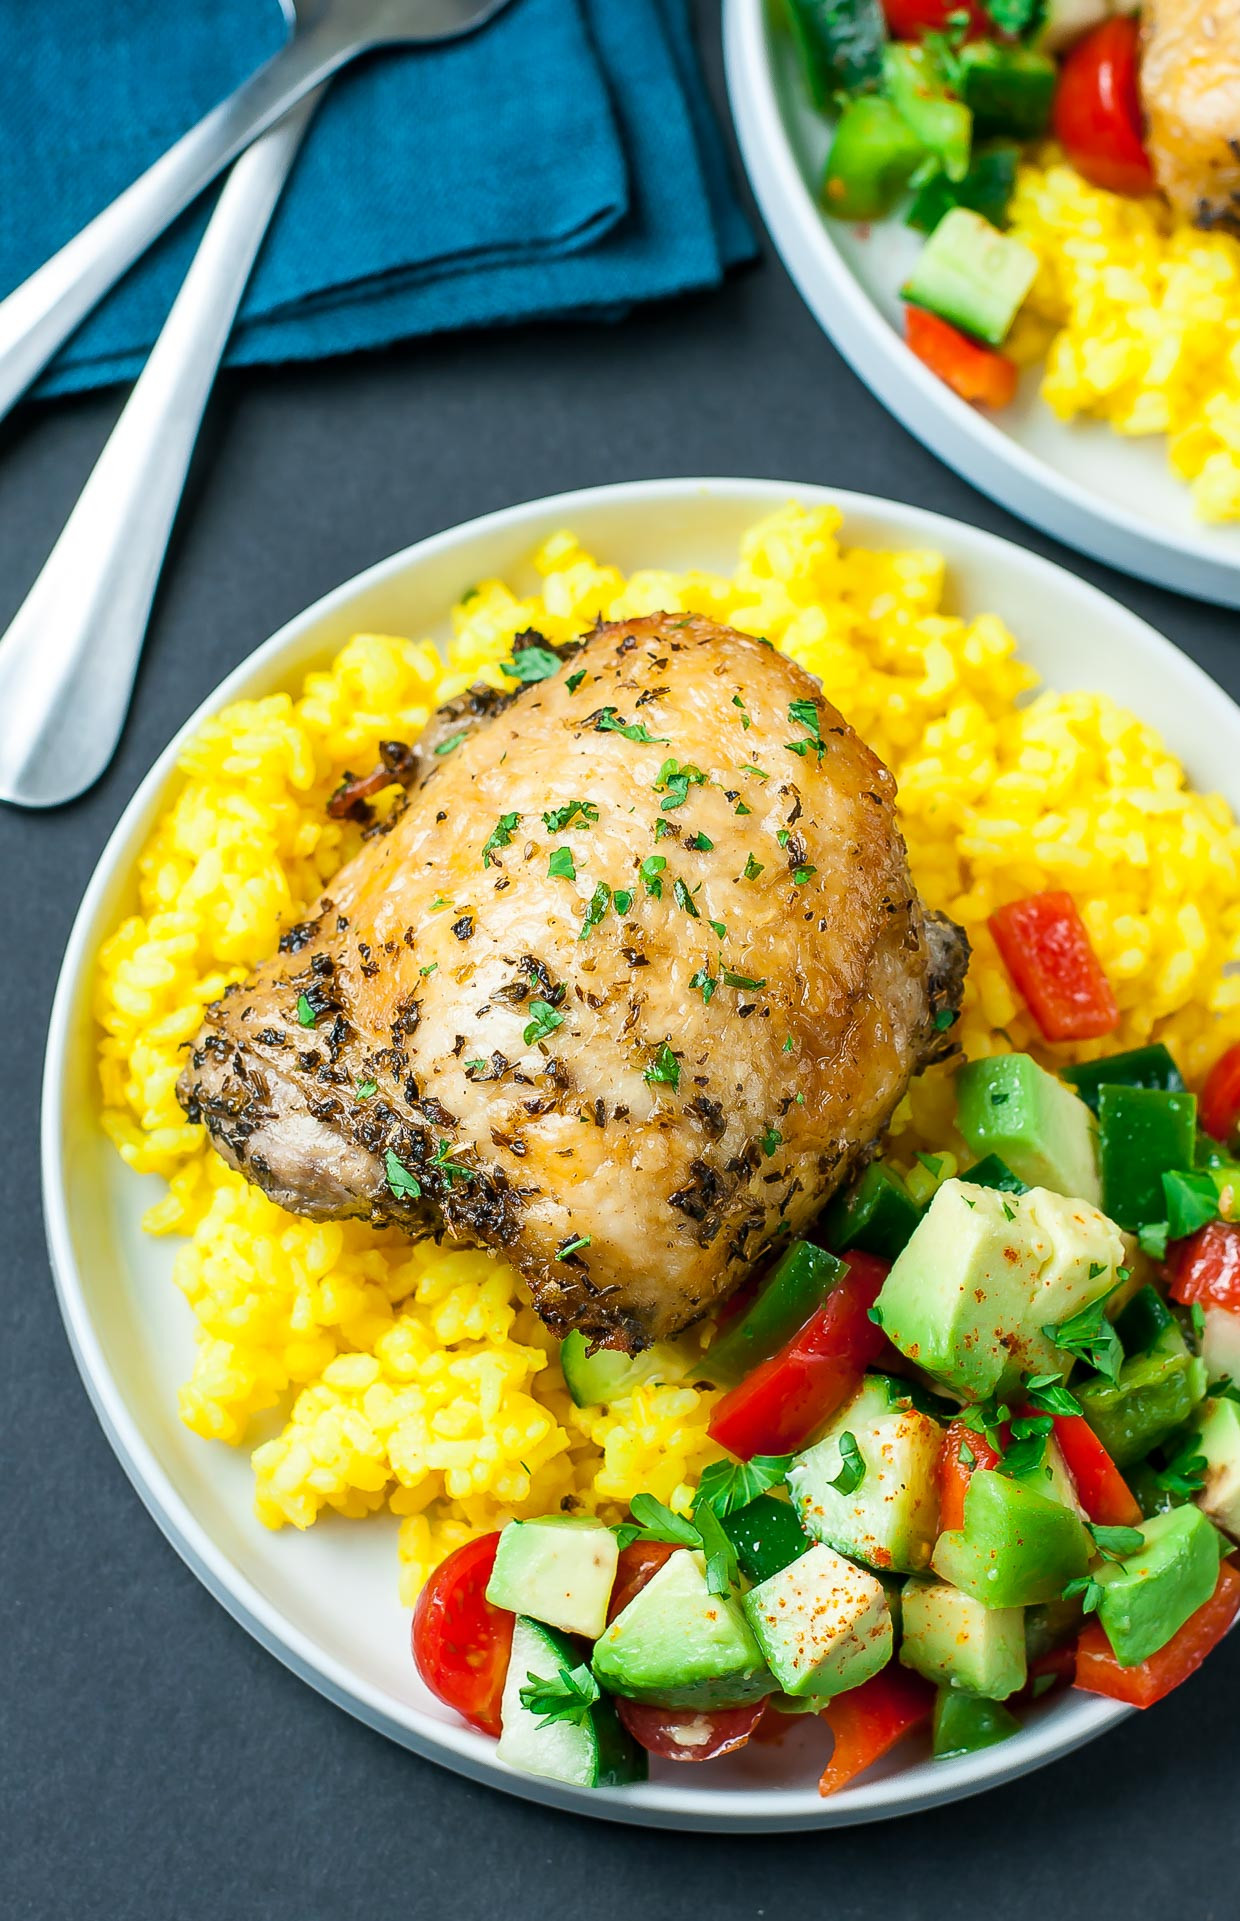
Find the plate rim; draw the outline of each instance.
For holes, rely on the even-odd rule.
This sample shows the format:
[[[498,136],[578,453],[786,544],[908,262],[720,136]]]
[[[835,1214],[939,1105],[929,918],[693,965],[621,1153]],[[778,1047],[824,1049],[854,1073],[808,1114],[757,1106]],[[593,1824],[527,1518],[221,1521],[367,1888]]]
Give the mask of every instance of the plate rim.
[[[935,1765],[932,1777],[913,1791],[900,1773],[822,1801],[813,1787],[701,1789],[661,1782],[628,1789],[583,1790],[520,1774],[496,1759],[488,1737],[436,1720],[351,1672],[270,1604],[245,1573],[214,1548],[209,1531],[179,1493],[123,1401],[96,1333],[73,1251],[63,1143],[64,1101],[82,985],[96,956],[99,916],[116,876],[132,858],[131,842],[172,776],[182,745],[202,724],[298,645],[307,630],[409,570],[461,545],[554,516],[569,525],[579,509],[698,498],[745,501],[773,509],[790,501],[839,507],[845,519],[868,516],[891,527],[894,539],[932,546],[964,539],[1033,578],[1067,575],[1074,593],[1106,606],[1127,630],[1130,641],[1182,682],[1186,698],[1222,700],[1240,752],[1240,710],[1206,672],[1133,611],[1062,566],[997,535],[917,506],[813,483],[760,478],[684,476],[586,487],[502,508],[432,534],[355,575],[291,618],[215,685],[152,763],[109,835],[78,908],[59,971],[45,1051],[40,1134],[44,1221],[57,1300],[76,1365],[109,1444],[146,1509],[182,1560],[228,1613],[270,1653],[335,1704],[398,1743],[463,1775],[524,1798],[609,1820],[703,1831],[772,1832],[853,1825],[891,1818],[965,1798],[1049,1763],[1112,1727],[1134,1710],[1096,1696],[1073,1702],[1068,1726],[1051,1716],[1002,1747]]]
[[[1233,558],[1222,553],[1206,531],[1167,532],[1064,475],[946,387],[914,357],[858,281],[837,248],[804,180],[780,109],[769,52],[770,25],[766,0],[724,0],[723,39],[726,84],[737,140],[753,194],[780,259],[812,315],[853,370],[899,424],[984,495],[1073,549],[1125,573],[1221,606],[1240,606],[1240,545]]]

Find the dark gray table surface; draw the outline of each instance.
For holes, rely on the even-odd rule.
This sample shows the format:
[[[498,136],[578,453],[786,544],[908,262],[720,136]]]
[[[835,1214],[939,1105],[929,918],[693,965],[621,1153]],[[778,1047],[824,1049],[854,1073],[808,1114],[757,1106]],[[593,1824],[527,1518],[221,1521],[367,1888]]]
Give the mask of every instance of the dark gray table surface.
[[[59,960],[77,903],[112,825],[157,751],[221,677],[296,611],[370,563],[438,529],[524,498],[621,479],[672,474],[759,475],[837,484],[933,508],[1046,552],[1135,608],[1240,695],[1237,617],[1130,581],[1057,548],[982,499],[891,421],[819,334],[767,244],[762,262],[715,296],[641,314],[615,327],[549,327],[421,344],[377,358],[223,380],[166,570],[127,736],[109,776],[79,805],[41,818],[0,808],[0,876],[7,908],[0,971],[4,1039],[0,1112],[0,1267],[8,1326],[0,1344],[1,1798],[0,1913],[46,1921],[194,1921],[505,1917],[726,1915],[948,1917],[1043,1921],[1045,1915],[1218,1918],[1237,1913],[1236,1729],[1240,1706],[1240,1635],[1170,1702],[1037,1775],[965,1804],[883,1827],[772,1838],[696,1837],[587,1824],[470,1784],[385,1742],[319,1698],[255,1645],[208,1596],[161,1538],[109,1451],[77,1377],[54,1303],[40,1219],[36,1124],[43,1036]],[[7,622],[49,547],[118,409],[114,394],[19,414],[0,433],[0,621]]]

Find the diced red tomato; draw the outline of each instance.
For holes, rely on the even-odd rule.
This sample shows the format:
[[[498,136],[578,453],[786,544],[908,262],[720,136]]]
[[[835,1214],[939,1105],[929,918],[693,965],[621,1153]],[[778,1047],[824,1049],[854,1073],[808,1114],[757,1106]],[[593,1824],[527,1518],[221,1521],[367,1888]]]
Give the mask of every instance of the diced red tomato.
[[[1067,54],[1061,66],[1053,110],[1053,128],[1072,165],[1089,183],[1118,194],[1138,196],[1155,192],[1154,176],[1144,144],[1138,83],[1139,21],[1132,16],[1108,18],[1082,37]]]
[[[635,1541],[621,1551],[608,1608],[607,1620],[609,1625],[658,1571],[676,1550],[673,1544],[650,1541]]]
[[[890,35],[895,39],[919,41],[927,31],[944,31],[959,12],[967,12],[969,20],[967,37],[972,38],[988,32],[990,24],[984,11],[970,0],[966,6],[958,6],[955,0],[884,0],[884,10]]]
[[[1226,1142],[1232,1138],[1240,1121],[1240,1043],[1226,1051],[1215,1064],[1207,1078],[1199,1103],[1199,1120],[1203,1130],[1219,1141]]]
[[[744,1747],[764,1715],[765,1700],[732,1709],[701,1711],[662,1708],[617,1697],[615,1703],[619,1719],[638,1744],[652,1753],[676,1762],[699,1762],[713,1759]]]
[[[1100,1624],[1092,1621],[1081,1633],[1077,1644],[1076,1687],[1144,1708],[1154,1705],[1192,1675],[1240,1615],[1240,1572],[1225,1562],[1220,1567],[1218,1583],[1213,1595],[1184,1625],[1168,1644],[1139,1666],[1124,1667],[1119,1664]]]
[[[988,924],[1004,963],[1047,1040],[1062,1041],[1095,1038],[1113,1032],[1121,1019],[1111,986],[1096,956],[1072,896],[1066,892],[1048,891],[1010,903],[991,916]]]
[[[422,1680],[435,1696],[485,1733],[500,1735],[500,1704],[511,1651],[515,1615],[486,1601],[485,1592],[494,1564],[500,1534],[494,1531],[458,1549],[441,1564],[424,1587],[415,1608],[411,1633],[413,1657]]]
[[[1171,1297],[1183,1305],[1222,1308],[1232,1312],[1240,1312],[1240,1226],[1215,1220],[1173,1246],[1168,1263]]]
[[[1010,358],[976,341],[939,316],[914,305],[905,306],[905,339],[913,354],[964,400],[999,409],[1009,403],[1015,394],[1019,370]]]
[[[964,1522],[964,1501],[971,1474],[979,1467],[989,1469],[998,1466],[1001,1457],[982,1434],[976,1433],[962,1421],[956,1420],[949,1425],[939,1452],[937,1467],[939,1498],[939,1532],[962,1529]],[[961,1458],[962,1447],[973,1456],[971,1461]]]
[[[936,1694],[932,1684],[894,1663],[859,1686],[834,1698],[821,1713],[835,1737],[831,1759],[819,1782],[820,1794],[827,1796],[837,1792],[886,1754],[903,1736],[930,1717]]]
[[[712,1438],[743,1461],[759,1454],[784,1455],[802,1446],[855,1389],[865,1368],[875,1362],[888,1346],[885,1335],[868,1316],[889,1270],[888,1264],[861,1251],[848,1253],[846,1272],[822,1305],[786,1345],[749,1374],[717,1404],[708,1430]]]
[[[1143,1518],[1142,1511],[1108,1452],[1083,1417],[1058,1415],[1054,1418],[1054,1435],[1074,1483],[1080,1503],[1091,1521],[1104,1526],[1139,1526]]]

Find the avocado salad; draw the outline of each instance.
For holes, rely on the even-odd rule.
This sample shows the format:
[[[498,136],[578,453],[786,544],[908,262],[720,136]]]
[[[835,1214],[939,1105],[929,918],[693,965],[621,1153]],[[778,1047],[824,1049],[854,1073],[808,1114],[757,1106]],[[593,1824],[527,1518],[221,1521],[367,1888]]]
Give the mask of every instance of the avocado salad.
[[[968,1062],[956,1077],[955,1151],[920,1155],[909,1172],[877,1158],[721,1319],[700,1371],[718,1389],[709,1432],[722,1450],[681,1512],[639,1493],[623,1525],[575,1512],[515,1521],[451,1555],[424,1590],[413,1623],[414,1658],[430,1690],[498,1738],[498,1756],[516,1769],[578,1786],[616,1786],[645,1779],[650,1753],[681,1761],[706,1760],[756,1739],[776,1741],[792,1715],[817,1714],[833,1734],[822,1791],[840,1789],[918,1727],[936,1760],[966,1755],[1009,1739],[1041,1696],[1069,1684],[1143,1708],[1195,1671],[1240,1611],[1240,1575],[1228,1560],[1240,1535],[1240,1392],[1224,1369],[1240,1360],[1240,1162],[1199,1124],[1198,1102],[1161,1044],[1050,1072],[1024,1053]],[[606,1403],[650,1379],[650,1358],[597,1351],[572,1334],[560,1355],[566,1385],[579,1406]]]

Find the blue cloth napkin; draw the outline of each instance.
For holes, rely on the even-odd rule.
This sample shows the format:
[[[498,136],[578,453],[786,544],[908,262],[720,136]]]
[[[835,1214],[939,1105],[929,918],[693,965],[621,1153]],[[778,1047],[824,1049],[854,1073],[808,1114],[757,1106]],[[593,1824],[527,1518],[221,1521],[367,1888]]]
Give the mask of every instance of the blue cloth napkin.
[[[257,263],[226,358],[233,364],[307,359],[374,347],[435,331],[569,314],[612,316],[639,302],[711,286],[754,250],[697,70],[685,0],[520,0],[476,36],[440,48],[385,50],[349,66],[329,86]],[[287,28],[277,0],[51,0],[46,6],[0,5],[0,292],[19,283],[281,43]],[[36,391],[61,393],[135,377],[164,319],[210,212],[214,189],[175,223],[66,346]]]

